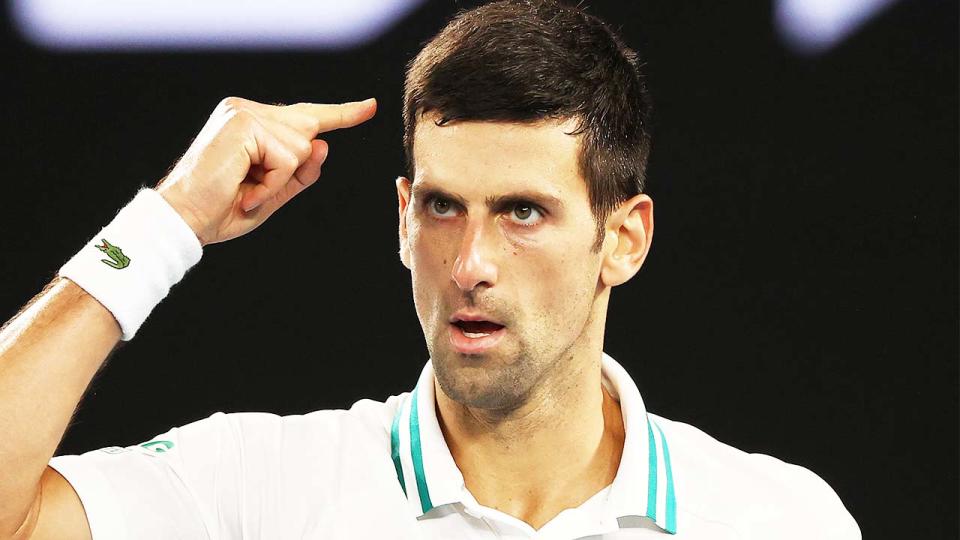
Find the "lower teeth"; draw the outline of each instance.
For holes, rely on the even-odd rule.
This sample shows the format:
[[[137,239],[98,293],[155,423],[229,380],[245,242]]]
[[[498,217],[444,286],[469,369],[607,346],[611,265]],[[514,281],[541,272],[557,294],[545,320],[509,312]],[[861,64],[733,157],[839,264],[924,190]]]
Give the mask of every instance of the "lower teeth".
[[[467,337],[471,338],[475,338],[484,337],[489,335],[491,334],[485,333],[473,333],[464,331],[463,334]]]

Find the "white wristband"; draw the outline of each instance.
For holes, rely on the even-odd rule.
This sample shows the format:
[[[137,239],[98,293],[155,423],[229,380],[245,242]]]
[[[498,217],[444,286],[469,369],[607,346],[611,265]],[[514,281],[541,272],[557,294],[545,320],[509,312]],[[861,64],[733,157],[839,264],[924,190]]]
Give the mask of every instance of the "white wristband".
[[[143,187],[127,205],[118,212],[114,219],[95,236],[75,255],[59,269],[58,274],[75,282],[111,312],[121,327],[123,341],[129,341],[154,308],[167,295],[169,291],[202,256],[202,247],[196,235],[173,207],[154,189]]]

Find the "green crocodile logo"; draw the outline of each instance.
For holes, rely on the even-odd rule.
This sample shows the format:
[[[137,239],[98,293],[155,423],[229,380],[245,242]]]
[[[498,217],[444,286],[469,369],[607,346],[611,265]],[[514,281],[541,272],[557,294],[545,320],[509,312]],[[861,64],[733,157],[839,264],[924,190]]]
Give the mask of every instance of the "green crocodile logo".
[[[116,269],[123,269],[130,265],[131,259],[122,253],[122,251],[120,247],[110,244],[107,240],[102,238],[103,245],[96,245],[96,247],[107,255],[111,259],[101,259],[102,262]]]

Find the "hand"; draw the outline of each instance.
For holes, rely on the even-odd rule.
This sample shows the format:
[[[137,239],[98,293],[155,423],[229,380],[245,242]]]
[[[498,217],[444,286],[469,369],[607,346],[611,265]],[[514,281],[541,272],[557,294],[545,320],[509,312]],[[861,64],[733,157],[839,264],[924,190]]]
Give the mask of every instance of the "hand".
[[[154,188],[173,206],[197,235],[201,245],[222,242],[243,235],[259,226],[275,211],[317,180],[328,152],[327,142],[315,138],[319,133],[357,125],[371,118],[376,112],[376,100],[338,104],[300,103],[288,106],[264,104],[230,96],[221,101],[184,155],[165,178]]]

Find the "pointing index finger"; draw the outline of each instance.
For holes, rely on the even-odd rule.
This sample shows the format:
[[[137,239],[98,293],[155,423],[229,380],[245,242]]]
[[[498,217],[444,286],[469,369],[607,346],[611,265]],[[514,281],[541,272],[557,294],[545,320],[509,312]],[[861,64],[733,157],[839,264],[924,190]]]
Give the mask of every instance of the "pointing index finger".
[[[377,108],[375,97],[363,101],[338,104],[325,104],[303,103],[295,105],[305,113],[313,118],[315,122],[315,132],[319,134],[337,129],[352,127],[361,124],[374,116]]]

